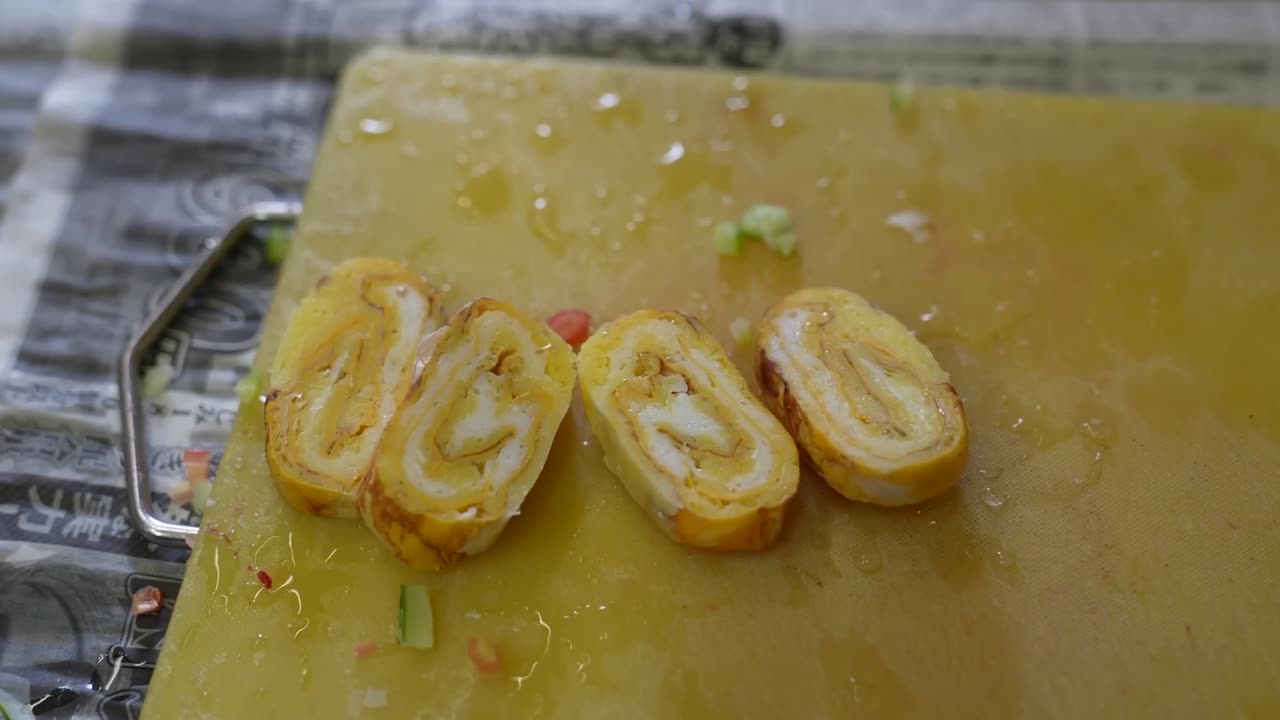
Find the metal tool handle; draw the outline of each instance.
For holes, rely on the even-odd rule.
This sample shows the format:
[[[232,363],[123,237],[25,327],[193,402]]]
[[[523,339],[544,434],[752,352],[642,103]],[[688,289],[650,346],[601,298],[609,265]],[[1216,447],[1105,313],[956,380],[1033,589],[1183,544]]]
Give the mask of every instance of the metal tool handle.
[[[154,515],[148,464],[145,417],[138,385],[141,362],[144,354],[179,312],[187,301],[240,239],[257,223],[295,221],[301,211],[301,204],[293,202],[265,202],[252,205],[221,234],[206,241],[204,253],[175,282],[120,354],[118,376],[123,454],[130,515],[136,530],[151,543],[180,546],[199,532],[198,526],[170,522]]]

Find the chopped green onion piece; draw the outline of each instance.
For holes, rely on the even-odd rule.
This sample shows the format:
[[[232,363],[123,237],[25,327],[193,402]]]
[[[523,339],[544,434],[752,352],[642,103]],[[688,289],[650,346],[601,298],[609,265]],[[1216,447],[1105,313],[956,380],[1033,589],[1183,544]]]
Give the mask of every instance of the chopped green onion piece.
[[[412,648],[434,648],[434,633],[432,609],[429,595],[425,586],[418,584],[402,584],[400,598],[399,634],[398,639],[400,645]]]
[[[904,78],[899,80],[895,85],[891,93],[890,100],[890,107],[896,113],[902,113],[914,108],[915,92],[914,86],[909,80]]]
[[[783,257],[788,258],[794,253],[796,246],[796,239],[793,231],[789,231],[777,235],[764,237],[763,241],[765,245],[773,250]]]
[[[204,515],[210,504],[213,483],[206,481],[195,486],[192,492],[191,504],[193,509],[198,513]]]
[[[265,242],[264,252],[266,261],[272,264],[280,264],[288,254],[292,238],[292,234],[288,226],[282,225],[273,225],[268,231]]]
[[[240,379],[235,386],[235,392],[242,403],[249,403],[259,400],[261,396],[262,380],[258,374],[254,373],[249,373]]]
[[[747,346],[752,343],[754,332],[750,321],[744,317],[739,317],[730,323],[730,333],[735,344],[739,346]]]
[[[716,225],[713,232],[713,243],[716,253],[721,256],[736,255],[740,254],[743,246],[743,237],[738,226],[728,222],[721,222]]]
[[[793,226],[789,213],[785,208],[766,204],[758,204],[745,211],[740,224],[742,232],[763,239],[770,236],[791,231]]]
[[[144,398],[155,400],[162,396],[176,376],[176,370],[167,357],[161,356],[156,358],[156,363],[145,371],[142,376],[142,387]]]
[[[752,207],[744,213],[740,226],[743,233],[759,238],[765,245],[784,257],[789,257],[795,252],[796,242],[791,217],[786,209],[774,205],[760,204]]]

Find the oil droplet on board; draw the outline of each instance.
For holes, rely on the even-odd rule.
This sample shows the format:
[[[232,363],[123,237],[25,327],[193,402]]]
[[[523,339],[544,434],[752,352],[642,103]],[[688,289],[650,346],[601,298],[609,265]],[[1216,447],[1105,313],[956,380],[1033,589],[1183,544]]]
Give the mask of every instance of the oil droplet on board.
[[[359,127],[362,134],[373,137],[389,135],[394,129],[394,123],[390,120],[369,117],[360,120]]]
[[[559,223],[558,209],[548,196],[539,196],[534,199],[527,214],[526,219],[531,232],[537,237],[544,247],[554,255],[558,257],[563,255],[567,247],[573,240],[573,235],[562,228]]]
[[[883,563],[881,553],[875,545],[868,545],[857,550],[855,557],[855,564],[858,570],[866,574],[874,574],[882,569]]]
[[[594,115],[599,122],[606,125],[613,125],[621,123],[631,126],[637,125],[642,121],[644,114],[644,105],[638,101],[621,97],[618,93],[610,91],[597,96],[593,104]]]
[[[457,206],[471,215],[489,217],[509,207],[511,193],[510,182],[505,173],[493,166],[482,163],[474,167],[460,186],[455,186],[456,195],[455,200]]]
[[[677,141],[672,143],[661,158],[662,165],[670,165],[679,161],[685,154],[685,148],[683,144]]]
[[[552,125],[545,122],[537,124],[534,129],[534,145],[536,149],[545,154],[553,153],[561,149],[567,143],[567,138],[560,133],[558,133]]]
[[[1017,586],[1022,584],[1023,578],[1016,556],[1012,551],[1001,549],[994,552],[993,557],[996,574],[1000,579],[1009,584]]]
[[[607,110],[615,108],[620,104],[621,100],[619,95],[612,92],[606,92],[597,97],[594,106],[596,110]]]
[[[991,487],[985,487],[981,493],[981,498],[984,504],[993,509],[1001,509],[1005,504],[1006,498],[993,490]]]

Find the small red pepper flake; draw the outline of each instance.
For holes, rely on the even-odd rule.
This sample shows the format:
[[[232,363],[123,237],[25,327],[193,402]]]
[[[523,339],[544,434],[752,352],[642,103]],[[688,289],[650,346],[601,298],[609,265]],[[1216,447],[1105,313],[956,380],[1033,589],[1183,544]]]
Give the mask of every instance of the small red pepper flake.
[[[379,645],[371,639],[360,643],[355,648],[354,653],[356,658],[362,660],[376,654],[379,649]]]
[[[259,569],[256,574],[258,581],[269,591],[273,585],[273,579],[267,571]]]
[[[573,308],[559,311],[552,315],[547,321],[547,325],[568,343],[575,348],[579,347],[590,336],[590,315],[584,310]]]
[[[471,661],[477,670],[483,673],[497,672],[500,668],[501,661],[496,647],[486,639],[479,637],[471,637],[468,642],[468,654]]]
[[[158,613],[163,606],[163,594],[157,587],[148,585],[140,588],[132,595],[131,615],[135,616]]]

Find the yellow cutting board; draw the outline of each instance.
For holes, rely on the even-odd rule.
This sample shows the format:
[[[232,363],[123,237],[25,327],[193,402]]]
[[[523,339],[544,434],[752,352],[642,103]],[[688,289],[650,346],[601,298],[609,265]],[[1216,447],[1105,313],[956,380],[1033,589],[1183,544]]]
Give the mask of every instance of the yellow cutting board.
[[[402,259],[443,290],[450,312],[480,294],[506,298],[541,316],[576,305],[603,321],[641,307],[677,308],[701,317],[728,347],[734,318],[758,319],[770,302],[803,285],[854,288],[913,327],[948,369],[967,404],[973,441],[969,468],[956,490],[921,506],[890,510],[848,502],[807,473],[781,542],[767,552],[711,555],[669,542],[607,472],[576,399],[537,487],[492,550],[435,576],[404,569],[358,523],[313,518],[282,505],[264,467],[261,408],[242,410],[144,709],[151,720],[191,717],[422,718],[1276,717],[1280,712],[1280,273],[1280,116],[1274,112],[921,88],[912,107],[895,114],[884,86],[530,61],[469,60],[385,51],[364,56],[348,70],[330,120],[298,232],[265,332],[257,368],[265,368],[297,299],[336,261],[361,253]],[[763,201],[791,209],[800,251],[787,261],[752,243],[741,257],[718,258],[711,249],[711,226]],[[396,647],[399,585],[425,582],[434,600],[435,650]],[[481,675],[467,658],[473,636],[499,648],[502,671]],[[885,219],[915,209],[930,221],[913,236]],[[254,577],[258,566],[275,579],[269,592]],[[379,651],[359,660],[355,648],[372,640]],[[750,352],[734,351],[740,369],[750,372]]]

